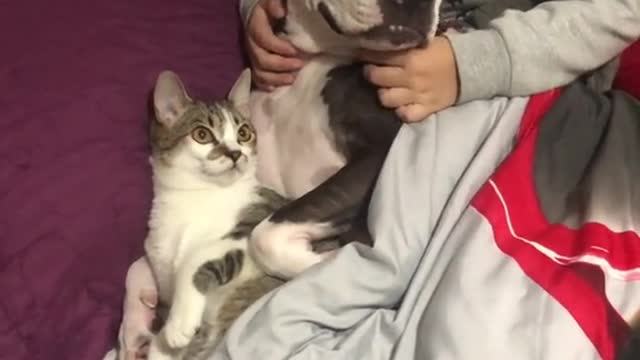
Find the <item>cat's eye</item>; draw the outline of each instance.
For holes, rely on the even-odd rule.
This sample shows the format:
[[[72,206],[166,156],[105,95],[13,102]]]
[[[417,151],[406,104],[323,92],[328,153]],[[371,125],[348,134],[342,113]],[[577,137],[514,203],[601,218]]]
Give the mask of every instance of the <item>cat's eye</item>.
[[[191,133],[192,138],[197,142],[201,144],[205,144],[209,143],[214,142],[214,137],[211,131],[208,129],[204,127],[200,126],[200,127],[195,128]]]
[[[238,129],[237,133],[237,137],[239,142],[244,143],[250,142],[253,138],[254,135],[253,132],[248,125],[244,124]]]

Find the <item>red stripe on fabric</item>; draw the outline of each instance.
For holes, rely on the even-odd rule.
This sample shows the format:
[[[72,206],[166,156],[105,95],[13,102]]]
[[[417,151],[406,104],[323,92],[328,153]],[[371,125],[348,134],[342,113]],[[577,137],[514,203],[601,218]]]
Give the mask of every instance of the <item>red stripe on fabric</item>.
[[[637,41],[627,48],[621,55],[618,73],[614,82],[613,87],[627,92],[640,100],[640,41]]]
[[[533,247],[518,239],[511,234],[505,214],[497,193],[491,186],[486,186],[480,191],[472,202],[472,206],[482,213],[491,224],[496,243],[501,251],[516,261],[525,274],[533,280],[565,308],[571,315],[604,360],[614,360],[618,349],[629,334],[629,327],[609,302],[604,292],[594,288],[593,284],[571,268],[559,265]]]
[[[536,192],[533,173],[536,140],[540,121],[561,93],[558,89],[532,97],[523,116],[522,123],[518,136],[518,145],[474,198],[471,205],[488,219],[492,227],[497,245],[505,254],[513,258],[528,276],[567,309],[597,350],[604,360],[613,360],[617,349],[628,336],[629,327],[608,300],[604,289],[604,273],[593,265],[563,264],[553,260],[549,255],[542,252],[550,250],[565,256],[574,256],[589,247],[589,254],[596,254],[607,259],[617,269],[636,269],[640,261],[640,253],[628,253],[628,241],[638,246],[638,235],[627,233],[614,233],[601,224],[590,223],[575,231],[562,225],[549,224],[542,211]],[[582,270],[586,266],[595,269],[603,276],[586,277]]]

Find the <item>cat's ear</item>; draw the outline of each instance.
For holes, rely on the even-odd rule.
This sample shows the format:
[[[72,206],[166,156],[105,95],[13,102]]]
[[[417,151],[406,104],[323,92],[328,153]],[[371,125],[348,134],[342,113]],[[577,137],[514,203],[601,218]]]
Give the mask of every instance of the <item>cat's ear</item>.
[[[191,99],[188,95],[183,84],[177,75],[170,71],[166,70],[159,74],[156,83],[154,91],[154,109],[157,120],[167,127],[172,127],[176,122],[184,113],[188,105],[192,103]]]
[[[252,77],[250,68],[246,68],[240,75],[231,89],[228,95],[228,99],[244,117],[249,117],[249,105],[251,85]]]

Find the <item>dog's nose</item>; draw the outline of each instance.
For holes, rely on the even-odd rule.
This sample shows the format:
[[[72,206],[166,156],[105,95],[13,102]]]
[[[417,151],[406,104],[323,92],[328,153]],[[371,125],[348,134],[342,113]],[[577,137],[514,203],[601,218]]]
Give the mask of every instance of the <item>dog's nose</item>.
[[[239,159],[241,155],[241,151],[235,150],[229,150],[224,154],[228,157],[234,162],[235,162]]]

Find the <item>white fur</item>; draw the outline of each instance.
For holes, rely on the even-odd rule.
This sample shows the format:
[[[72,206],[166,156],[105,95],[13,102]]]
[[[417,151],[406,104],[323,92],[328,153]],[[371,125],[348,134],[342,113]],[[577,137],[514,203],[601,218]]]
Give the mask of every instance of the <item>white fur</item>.
[[[326,135],[330,133],[326,103],[321,99],[321,92],[326,80],[327,72],[340,63],[340,58],[323,58],[315,60],[304,67],[297,75],[308,82],[297,82],[289,87],[281,87],[272,93],[254,92],[251,109],[252,116],[251,120],[258,135],[257,151],[258,161],[258,178],[263,184],[288,197],[296,198],[317,186],[345,165],[345,158],[334,149],[332,139]]]
[[[163,331],[166,343],[173,348],[183,347],[190,341],[201,321],[205,306],[205,297],[193,287],[193,274],[205,261],[218,258],[228,251],[245,245],[240,241],[222,239],[234,226],[242,209],[258,199],[254,189],[258,184],[253,171],[249,170],[234,181],[232,185],[222,185],[201,179],[201,175],[180,167],[168,167],[163,164],[154,164],[154,197],[149,226],[149,233],[145,243],[145,250],[155,274],[161,300],[171,304],[171,310]],[[189,153],[185,151],[185,155],[175,161],[188,161]]]
[[[310,267],[324,260],[333,255],[334,251],[319,254],[312,251],[311,244],[313,240],[320,239],[337,234],[337,229],[327,223],[274,223],[267,219],[256,227],[252,235],[252,245],[250,249],[250,254],[266,272],[284,279],[291,279]]]

